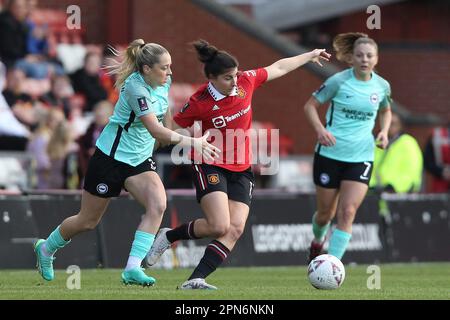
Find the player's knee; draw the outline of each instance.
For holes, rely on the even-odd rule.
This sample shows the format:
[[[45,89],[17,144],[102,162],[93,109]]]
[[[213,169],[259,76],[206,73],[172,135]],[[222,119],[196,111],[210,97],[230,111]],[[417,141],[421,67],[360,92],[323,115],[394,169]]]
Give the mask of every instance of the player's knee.
[[[167,201],[164,199],[159,199],[150,204],[149,211],[150,215],[154,215],[159,216],[163,215],[167,207]]]
[[[164,198],[164,200],[158,201],[156,211],[161,215],[163,215],[167,208],[167,202]]]
[[[231,239],[234,241],[237,241],[242,235],[244,231],[245,226],[243,225],[241,226],[231,226],[229,231]]]
[[[230,225],[226,223],[215,223],[211,225],[210,224],[210,228],[211,236],[216,237],[221,237],[225,235],[228,231],[230,227]]]
[[[316,213],[315,218],[316,223],[320,225],[324,225],[328,223],[333,214],[332,209],[330,208],[327,210],[317,211],[317,215]]]
[[[83,231],[90,231],[94,229],[98,225],[99,221],[98,219],[86,219],[88,220],[83,220],[81,224],[81,227]]]
[[[352,222],[356,213],[356,207],[352,205],[349,205],[342,208],[341,216],[345,223],[346,222]]]

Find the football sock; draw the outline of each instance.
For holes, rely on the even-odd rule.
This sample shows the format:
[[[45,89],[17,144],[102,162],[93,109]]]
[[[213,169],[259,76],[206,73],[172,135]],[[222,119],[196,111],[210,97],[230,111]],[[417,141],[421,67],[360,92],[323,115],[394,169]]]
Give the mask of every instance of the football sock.
[[[42,248],[42,253],[47,256],[51,256],[59,249],[63,247],[69,243],[70,239],[66,241],[67,240],[64,240],[60,232],[60,226],[58,226],[49,236],[44,243],[41,248]]]
[[[134,241],[133,241],[130,253],[125,270],[127,271],[136,267],[140,267],[142,261],[145,257],[149,251],[154,241],[155,235],[143,231],[137,230],[135,234]]]
[[[335,229],[332,233],[330,240],[328,251],[329,254],[341,259],[345,252],[349,242],[351,238],[351,234],[338,229]]]
[[[184,224],[174,229],[167,232],[166,236],[170,243],[172,243],[178,240],[180,240],[199,239],[194,233],[194,226],[195,220],[193,220],[186,224]]]
[[[226,259],[230,252],[228,248],[220,242],[216,240],[214,240],[206,247],[204,255],[190,277],[189,276],[189,280],[197,278],[205,278],[217,269],[218,266]]]
[[[314,242],[318,243],[322,243],[329,228],[330,224],[330,222],[322,226],[318,225],[316,221],[316,219],[317,211],[313,216],[312,221],[312,225],[314,237]]]

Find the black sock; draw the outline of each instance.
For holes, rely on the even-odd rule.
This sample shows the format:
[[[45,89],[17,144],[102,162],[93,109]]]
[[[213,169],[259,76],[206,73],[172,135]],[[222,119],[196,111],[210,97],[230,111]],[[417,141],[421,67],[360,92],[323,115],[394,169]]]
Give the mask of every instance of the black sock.
[[[174,229],[167,232],[166,235],[167,239],[172,243],[178,240],[179,240],[200,239],[194,235],[194,226],[195,220],[193,220],[186,224],[184,224]]]
[[[189,278],[189,280],[197,278],[205,278],[217,269],[218,266],[226,259],[230,252],[228,248],[220,242],[216,240],[214,240],[206,247],[204,255],[192,274]]]

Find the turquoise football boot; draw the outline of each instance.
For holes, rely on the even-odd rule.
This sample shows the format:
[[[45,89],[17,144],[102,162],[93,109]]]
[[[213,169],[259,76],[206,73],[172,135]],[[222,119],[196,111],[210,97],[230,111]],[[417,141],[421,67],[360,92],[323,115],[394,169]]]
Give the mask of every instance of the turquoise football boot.
[[[132,284],[146,286],[153,286],[157,280],[152,277],[146,275],[141,267],[135,267],[135,268],[125,271],[123,271],[122,276],[122,280],[124,284],[129,285],[127,284]]]
[[[35,242],[34,246],[34,250],[36,255],[37,261],[37,267],[40,274],[45,280],[50,281],[54,279],[53,260],[56,259],[52,256],[48,257],[44,255],[41,251],[41,246],[45,243],[45,239],[40,239]]]

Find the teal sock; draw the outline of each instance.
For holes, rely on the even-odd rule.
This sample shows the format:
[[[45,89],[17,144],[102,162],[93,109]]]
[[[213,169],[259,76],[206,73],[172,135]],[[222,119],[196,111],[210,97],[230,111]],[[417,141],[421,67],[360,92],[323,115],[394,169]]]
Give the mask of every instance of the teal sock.
[[[70,239],[66,241],[67,240],[64,240],[60,232],[60,226],[58,226],[49,236],[46,240],[45,243],[45,250],[48,255],[52,255],[59,249],[63,247],[69,243]]]
[[[312,225],[314,237],[316,242],[320,243],[323,242],[325,236],[329,228],[330,224],[330,222],[325,225],[322,226],[318,225],[315,218],[317,213],[316,212],[313,216],[312,221]]]
[[[328,251],[329,254],[341,259],[345,252],[349,242],[351,238],[351,234],[338,229],[335,229],[332,233],[330,240]]]
[[[137,230],[135,236],[131,249],[129,257],[127,264],[126,269],[127,270],[137,267],[139,267],[142,261],[145,257],[149,251],[152,245],[156,235]]]

